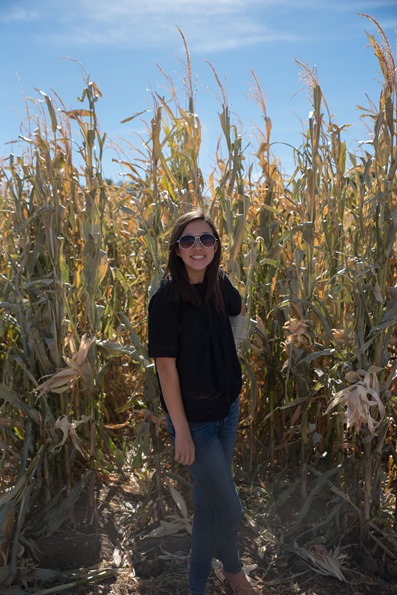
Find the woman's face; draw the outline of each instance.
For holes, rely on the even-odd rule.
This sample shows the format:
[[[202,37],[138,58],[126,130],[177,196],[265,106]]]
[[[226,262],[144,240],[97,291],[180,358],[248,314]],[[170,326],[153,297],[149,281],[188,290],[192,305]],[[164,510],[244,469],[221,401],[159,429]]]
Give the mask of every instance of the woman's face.
[[[215,253],[218,248],[217,241],[214,246],[207,248],[203,246],[197,238],[194,245],[191,248],[183,249],[177,243],[176,253],[182,260],[186,269],[190,283],[199,283],[203,282],[206,268],[211,263],[214,258]],[[214,235],[212,228],[206,221],[200,220],[196,220],[186,225],[180,237],[190,235],[198,236],[204,233]]]

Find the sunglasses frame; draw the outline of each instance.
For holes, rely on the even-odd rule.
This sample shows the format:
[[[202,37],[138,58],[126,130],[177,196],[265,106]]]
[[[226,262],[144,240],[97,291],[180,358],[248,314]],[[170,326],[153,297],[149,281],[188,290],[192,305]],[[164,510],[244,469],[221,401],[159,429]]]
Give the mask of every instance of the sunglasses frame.
[[[217,239],[214,235],[209,232],[204,232],[202,233],[197,235],[193,234],[185,234],[180,237],[177,241],[181,250],[188,250],[192,248],[196,245],[197,239],[203,248],[208,249],[215,247],[216,244],[218,240]],[[194,238],[194,242],[191,246],[185,247],[182,246],[180,242],[184,237],[189,237],[189,236]],[[201,238],[203,236],[210,236],[214,239],[214,243],[213,246],[206,246],[202,243]]]

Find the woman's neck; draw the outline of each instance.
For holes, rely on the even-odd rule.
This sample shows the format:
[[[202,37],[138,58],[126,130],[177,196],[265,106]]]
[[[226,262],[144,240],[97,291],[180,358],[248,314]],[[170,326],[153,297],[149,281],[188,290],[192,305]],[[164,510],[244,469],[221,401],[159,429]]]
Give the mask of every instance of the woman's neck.
[[[188,279],[190,284],[199,284],[204,282],[205,274],[205,272],[199,271],[188,272]]]

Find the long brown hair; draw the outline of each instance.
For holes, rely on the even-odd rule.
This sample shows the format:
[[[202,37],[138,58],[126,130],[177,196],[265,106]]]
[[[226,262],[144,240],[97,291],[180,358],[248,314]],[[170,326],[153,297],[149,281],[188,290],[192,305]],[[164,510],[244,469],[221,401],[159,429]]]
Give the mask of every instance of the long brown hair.
[[[217,310],[223,309],[223,300],[220,285],[221,272],[219,268],[221,259],[221,244],[218,232],[211,218],[201,210],[195,210],[184,214],[178,218],[173,227],[170,239],[168,255],[168,261],[165,276],[171,279],[173,287],[172,295],[173,299],[180,299],[191,303],[196,306],[200,305],[199,299],[197,293],[189,281],[185,265],[177,253],[178,241],[183,234],[184,230],[188,224],[194,221],[200,220],[208,223],[218,243],[217,249],[211,262],[207,267],[205,271],[204,280],[206,284],[206,291],[205,300],[211,300]]]

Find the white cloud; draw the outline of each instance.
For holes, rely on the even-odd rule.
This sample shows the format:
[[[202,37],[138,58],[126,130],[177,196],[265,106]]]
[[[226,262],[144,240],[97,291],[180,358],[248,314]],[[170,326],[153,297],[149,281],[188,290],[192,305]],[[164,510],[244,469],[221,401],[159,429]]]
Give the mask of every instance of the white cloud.
[[[63,3],[56,3],[52,0],[35,0],[34,11],[30,10],[31,0],[16,0],[4,4],[0,12],[0,20],[36,21],[38,27],[32,28],[31,36],[37,34],[37,41],[47,44],[118,48],[168,48],[181,43],[176,28],[178,24],[186,37],[191,52],[205,53],[247,47],[266,42],[298,40],[306,35],[304,30],[297,28],[287,31],[284,27],[283,11],[309,14],[313,11],[357,11],[357,5],[343,0],[325,0],[320,3],[316,0],[301,0],[297,9],[296,0],[69,0]],[[360,8],[370,9],[375,0],[362,0]],[[391,6],[396,0],[376,0],[386,7]],[[335,35],[339,33],[329,31]]]
[[[9,6],[6,4],[0,7],[0,23],[27,23],[36,20],[39,16],[38,10],[31,10],[31,9],[18,6]]]
[[[247,0],[244,9],[240,0],[197,0],[190,2],[183,0],[137,0],[133,2],[125,0],[110,2],[106,0],[85,0],[79,4],[80,19],[71,18],[71,14],[64,15],[67,20],[67,30],[63,31],[62,37],[74,38],[75,42],[81,44],[97,44],[122,47],[162,47],[173,46],[179,40],[176,29],[177,24],[187,37],[191,51],[209,46],[215,49],[251,44],[259,39],[263,40],[266,36],[266,29],[258,24],[254,16],[257,0]],[[60,41],[59,30],[53,39]],[[251,17],[243,16],[250,12]]]
[[[56,45],[72,44],[76,46],[90,46],[126,48],[171,47],[181,42],[175,26],[180,27],[186,37],[191,52],[215,51],[253,45],[267,40],[286,39],[286,34],[281,30],[278,35],[276,26],[270,29],[264,24],[263,13],[268,11],[269,21],[272,7],[279,7],[293,0],[215,0],[70,0],[64,3],[55,3],[51,0],[35,0],[35,11],[29,11],[29,0],[17,0],[10,4],[9,10],[0,15],[1,20],[9,19],[21,21],[35,20],[38,26],[30,33],[43,43],[50,43]],[[52,27],[48,26],[43,37],[43,30],[50,21]]]

